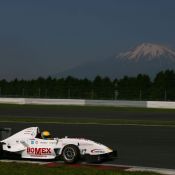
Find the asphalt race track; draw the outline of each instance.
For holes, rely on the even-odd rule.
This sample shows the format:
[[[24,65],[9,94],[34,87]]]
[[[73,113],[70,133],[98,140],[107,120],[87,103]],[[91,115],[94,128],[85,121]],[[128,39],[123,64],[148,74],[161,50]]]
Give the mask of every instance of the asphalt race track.
[[[175,169],[175,127],[161,127],[155,126],[157,127],[147,126],[121,126],[87,125],[81,125],[45,124],[38,124],[41,130],[46,129],[52,132],[53,136],[64,137],[64,136],[86,138],[91,139],[101,143],[103,143],[113,148],[117,148],[119,154],[119,158],[112,162],[108,162],[106,163],[118,164],[133,165],[151,167],[168,168]],[[0,123],[0,127],[11,127],[13,132],[13,133],[30,126],[36,126],[36,124],[18,123]]]

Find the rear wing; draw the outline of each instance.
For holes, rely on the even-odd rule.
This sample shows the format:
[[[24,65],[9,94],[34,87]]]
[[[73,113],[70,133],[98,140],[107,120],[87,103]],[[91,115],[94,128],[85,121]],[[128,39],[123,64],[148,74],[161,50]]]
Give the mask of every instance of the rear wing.
[[[11,128],[0,128],[0,141],[5,139],[9,137],[11,134]]]

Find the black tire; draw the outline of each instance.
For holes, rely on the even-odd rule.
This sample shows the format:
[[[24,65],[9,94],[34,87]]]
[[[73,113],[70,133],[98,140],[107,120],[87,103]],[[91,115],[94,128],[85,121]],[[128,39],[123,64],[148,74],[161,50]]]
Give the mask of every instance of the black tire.
[[[0,143],[0,160],[3,156],[3,145],[4,144]]]
[[[78,147],[74,145],[66,145],[63,149],[62,153],[62,157],[65,163],[71,164],[76,162],[77,161],[78,161],[80,154]]]

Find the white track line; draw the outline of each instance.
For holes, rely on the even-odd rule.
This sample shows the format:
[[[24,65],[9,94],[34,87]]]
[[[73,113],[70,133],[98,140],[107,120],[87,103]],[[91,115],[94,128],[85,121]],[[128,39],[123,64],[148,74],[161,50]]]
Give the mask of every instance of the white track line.
[[[171,169],[156,168],[144,167],[133,167],[125,171],[132,171],[130,172],[135,171],[147,171],[152,172],[159,173],[163,175],[175,175],[175,170]]]
[[[158,173],[164,175],[175,175],[175,169],[171,169],[159,168],[148,167],[134,166],[119,164],[88,164],[84,163],[82,164],[91,165],[95,165],[100,166],[98,165],[105,166],[116,167],[116,168],[118,167],[125,168],[125,171],[132,171],[130,172],[135,171],[141,171],[145,172],[145,171],[149,172],[153,172]]]
[[[3,159],[5,160],[0,160],[0,162],[11,163],[15,162],[16,163],[22,163],[33,164],[37,164],[44,165],[52,162],[46,162],[38,161],[34,161],[20,160],[9,160]]]

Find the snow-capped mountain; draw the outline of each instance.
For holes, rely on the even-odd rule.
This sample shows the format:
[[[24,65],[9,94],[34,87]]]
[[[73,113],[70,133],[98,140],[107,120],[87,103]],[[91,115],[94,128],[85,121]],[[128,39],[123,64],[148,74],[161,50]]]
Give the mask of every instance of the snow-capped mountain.
[[[143,58],[147,60],[157,59],[161,57],[166,57],[166,59],[172,59],[170,60],[175,61],[175,51],[165,46],[156,44],[148,43],[143,43],[132,49],[124,53],[120,53],[120,54],[116,56],[118,58],[131,60],[135,61],[139,61],[139,59]]]
[[[93,78],[98,75],[111,77],[112,78],[120,78],[126,75],[129,76],[135,76],[139,74],[139,73],[146,74],[150,75],[152,77],[162,70],[171,69],[175,70],[175,52],[174,50],[162,45],[149,43],[143,43],[123,53],[116,54],[115,56],[108,58],[104,60],[91,62],[91,63],[78,66],[74,68],[61,73],[57,74],[58,77],[66,76],[70,75],[75,77],[82,78],[86,77],[89,78]]]

